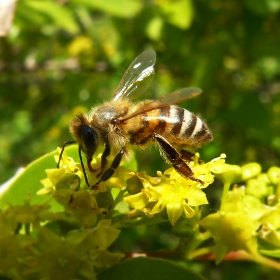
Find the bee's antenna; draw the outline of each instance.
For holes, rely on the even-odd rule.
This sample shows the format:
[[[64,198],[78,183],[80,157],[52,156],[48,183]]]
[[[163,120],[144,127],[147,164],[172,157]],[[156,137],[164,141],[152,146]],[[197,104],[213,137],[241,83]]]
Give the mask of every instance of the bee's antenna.
[[[75,141],[66,141],[68,142],[64,142],[62,148],[61,152],[60,153],[59,159],[57,164],[57,168],[59,168],[60,160],[61,162],[62,157],[65,147],[69,145],[74,144],[77,142]]]
[[[61,150],[57,166],[58,169],[59,167],[60,161],[61,161],[64,150],[66,146],[71,145],[76,143],[76,141],[72,140],[74,141],[68,141],[63,143],[62,150]],[[80,146],[79,147],[79,156],[83,172],[85,179],[87,185],[89,186],[88,180],[87,177],[84,166],[82,157],[81,152],[82,150]]]
[[[88,186],[89,187],[90,186],[88,181],[84,166],[81,152],[82,150],[80,145],[79,147],[79,156],[82,168],[86,183]]]

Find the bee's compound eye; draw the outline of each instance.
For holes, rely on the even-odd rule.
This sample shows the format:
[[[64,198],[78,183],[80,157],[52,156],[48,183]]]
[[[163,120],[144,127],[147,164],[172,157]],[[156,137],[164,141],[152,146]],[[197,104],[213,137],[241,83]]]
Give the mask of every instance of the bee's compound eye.
[[[86,125],[82,125],[81,128],[81,134],[85,148],[89,150],[95,150],[98,144],[98,136],[96,132],[90,127]]]

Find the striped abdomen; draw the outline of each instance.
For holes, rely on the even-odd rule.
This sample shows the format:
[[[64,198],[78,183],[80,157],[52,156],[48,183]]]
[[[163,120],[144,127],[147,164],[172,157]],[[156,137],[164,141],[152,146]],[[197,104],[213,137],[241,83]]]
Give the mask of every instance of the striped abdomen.
[[[169,143],[177,146],[193,148],[197,148],[206,143],[210,142],[212,139],[212,135],[206,124],[202,120],[192,113],[187,110],[182,108],[175,105],[170,105],[172,106],[162,108],[158,108],[147,112],[141,115],[141,126],[134,133],[133,137],[139,144],[143,143],[151,137],[152,137],[153,133],[156,133],[166,138]]]

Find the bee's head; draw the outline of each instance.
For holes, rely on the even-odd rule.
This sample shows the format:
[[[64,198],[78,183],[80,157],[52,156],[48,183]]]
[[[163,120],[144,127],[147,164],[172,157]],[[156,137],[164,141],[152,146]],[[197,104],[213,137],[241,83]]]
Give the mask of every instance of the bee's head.
[[[79,116],[70,123],[70,131],[74,138],[75,138],[81,149],[85,154],[87,158],[87,159],[91,161],[94,154],[99,144],[99,137],[96,131],[89,125],[89,121],[87,119],[84,115],[80,114]]]

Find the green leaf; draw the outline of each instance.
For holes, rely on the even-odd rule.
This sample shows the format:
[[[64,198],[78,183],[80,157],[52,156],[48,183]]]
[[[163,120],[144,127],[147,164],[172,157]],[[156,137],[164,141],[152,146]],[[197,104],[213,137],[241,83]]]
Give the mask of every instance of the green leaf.
[[[185,268],[170,261],[161,259],[139,257],[137,258],[129,259],[119,263],[100,273],[97,277],[98,280],[110,280],[108,279],[121,280],[125,279],[127,280],[131,279],[136,280],[168,280],[172,279],[181,280],[199,280],[206,279],[201,276]]]
[[[117,0],[119,1],[111,0],[107,0],[103,1],[97,0],[73,0],[72,2],[86,5],[89,7],[94,8],[114,16],[125,18],[132,17],[134,16],[141,11],[143,5],[141,1],[137,0]]]
[[[149,22],[146,28],[146,32],[148,37],[153,40],[155,41],[159,41],[161,38],[162,34],[163,24],[164,22],[162,17],[157,16],[153,18],[149,21]]]
[[[176,1],[162,1],[162,3],[160,7],[168,22],[179,28],[184,29],[188,29],[191,25],[193,18],[193,9],[192,5],[191,0],[178,0]]]
[[[0,194],[0,207],[6,207],[7,203],[16,204],[23,204],[25,198],[30,194],[31,204],[42,203],[46,202],[50,200],[50,196],[38,196],[37,191],[43,188],[43,185],[39,182],[46,177],[45,169],[56,168],[56,164],[54,159],[54,155],[56,155],[58,151],[54,151],[43,156],[29,164],[19,176],[11,183],[7,189]],[[66,151],[69,157],[77,158],[78,156],[77,145],[73,145],[66,148]],[[59,210],[63,208],[54,201],[50,204],[55,207],[51,210]]]
[[[0,208],[7,206],[8,203],[14,204],[23,204],[25,198],[29,195],[31,200],[31,204],[42,203],[46,202],[50,200],[50,196],[42,196],[37,195],[37,191],[43,188],[43,185],[39,182],[43,179],[47,177],[45,170],[47,169],[56,168],[56,163],[53,156],[57,155],[57,151],[54,151],[43,156],[29,164],[17,178],[9,185],[7,189],[2,191],[0,194]],[[73,158],[77,162],[81,161],[78,156],[78,149],[77,145],[73,145],[66,147],[65,151],[66,151],[68,156]],[[125,164],[126,167],[133,170],[137,170],[137,162],[134,156],[133,156],[130,161]],[[62,209],[60,205],[53,201],[51,203],[53,211],[59,211]],[[70,176],[70,174],[67,178],[71,178],[76,175]]]
[[[68,9],[59,4],[55,1],[44,1],[30,0],[28,1],[19,1],[19,9],[23,9],[26,17],[30,17],[27,13],[28,11],[32,19],[37,14],[45,16],[45,24],[50,24],[51,19],[55,25],[71,33],[76,33],[80,30],[76,22],[73,14],[70,9]]]

